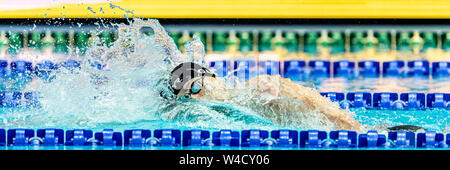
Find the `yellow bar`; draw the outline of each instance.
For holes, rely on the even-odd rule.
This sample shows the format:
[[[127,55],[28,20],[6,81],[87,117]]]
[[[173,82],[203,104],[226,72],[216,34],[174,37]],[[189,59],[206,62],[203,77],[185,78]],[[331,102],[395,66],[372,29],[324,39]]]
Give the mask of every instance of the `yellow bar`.
[[[94,18],[98,17],[105,18],[119,18],[132,17],[133,13],[135,17],[148,18],[450,18],[450,0],[341,0],[150,0],[146,1],[140,0],[131,0],[113,1],[112,3],[72,4],[59,4],[31,9],[18,9],[14,10],[8,9],[8,1],[0,1],[0,18]],[[118,8],[111,8],[111,4],[115,5],[125,10],[133,11],[129,14]]]

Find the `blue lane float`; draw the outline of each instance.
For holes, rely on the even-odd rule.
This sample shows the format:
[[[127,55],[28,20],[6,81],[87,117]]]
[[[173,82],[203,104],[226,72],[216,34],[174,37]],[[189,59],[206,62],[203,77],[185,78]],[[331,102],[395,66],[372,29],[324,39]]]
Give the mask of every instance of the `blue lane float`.
[[[430,93],[428,94],[427,95],[427,107],[430,108],[439,108],[441,109],[448,108],[448,103],[450,100],[450,94],[446,93]]]
[[[64,62],[60,65],[70,71],[74,71],[73,70],[81,68],[81,63],[79,61],[73,60],[68,60]]]
[[[142,147],[143,146],[147,145],[148,139],[150,139],[151,135],[151,131],[149,130],[138,129],[134,129],[132,130],[125,130],[124,133],[124,146]]]
[[[22,60],[18,60],[10,62],[10,63],[6,60],[0,60],[0,77],[5,79],[10,77],[16,79],[24,79],[22,78],[28,79],[32,78],[34,75],[40,78],[44,79],[49,80],[51,73],[61,68],[61,66],[71,71],[77,68],[81,68],[81,64],[80,61],[74,60],[68,60],[60,63],[56,63],[48,60],[43,62],[35,63],[35,67],[33,67],[33,63],[29,61]]]
[[[450,133],[446,135],[446,146],[450,146]]]
[[[405,71],[405,76],[410,77],[428,77],[430,73],[430,69],[429,62],[426,60],[416,60],[412,61],[409,61],[407,64],[407,68]]]
[[[389,132],[388,135],[388,139],[393,142],[392,143],[393,147],[411,147],[411,148],[415,147],[415,133],[411,132],[403,131],[396,131],[394,132]]]
[[[362,77],[367,78],[374,78],[379,77],[380,73],[380,62],[372,60],[366,60],[358,62],[358,68],[360,69],[359,71]]]
[[[417,147],[435,148],[444,147],[446,146],[444,139],[444,134],[435,132],[436,131],[427,131],[424,133],[418,133],[417,136]]]
[[[350,108],[350,102],[346,101],[345,98],[346,98],[344,93],[330,92],[321,92],[323,93],[319,93],[323,96],[328,98],[333,102],[338,102],[341,108],[346,109],[346,108]]]
[[[30,140],[33,136],[34,138],[34,130],[30,129],[9,129],[7,132],[7,144],[10,146],[26,146],[30,145]]]
[[[284,67],[283,76],[292,80],[293,81],[301,81],[305,79],[308,75],[310,75],[311,70],[310,69],[306,69],[306,62],[301,60],[287,60],[289,61],[284,61]]]
[[[213,68],[215,71],[218,77],[224,77],[228,75],[230,71],[232,71],[231,67],[231,63],[230,62],[225,60],[220,60],[222,61],[213,61],[209,63],[209,68]]]
[[[34,71],[37,76],[38,77],[44,80],[50,81],[52,79],[51,74],[52,76],[52,72],[56,71],[58,68],[58,66],[54,63],[50,61],[44,61],[41,63],[37,63],[35,68]]]
[[[308,131],[301,131],[300,134],[300,147],[304,147],[319,148],[323,147],[327,144],[324,144],[327,138],[327,132],[323,131],[314,130],[310,130]]]
[[[38,92],[24,92],[24,93],[17,91],[0,91],[0,106],[3,107],[39,107],[40,105],[39,98],[40,100],[40,93]]]
[[[6,140],[7,142],[6,137],[6,130],[4,129],[0,129],[0,146],[5,146],[6,144]]]
[[[154,130],[154,138],[157,139],[158,142],[153,144],[153,145],[162,146],[180,146],[181,144],[181,130],[165,129]]]
[[[382,134],[378,134],[378,132],[373,130],[372,130],[370,131],[369,131],[365,134],[360,134],[358,140],[358,147],[385,147],[386,145],[386,136]]]
[[[37,134],[38,140],[36,141],[40,143],[38,144],[41,144],[45,146],[49,146],[64,145],[64,131],[61,129],[39,129],[37,130]],[[37,144],[36,142],[35,144]]]
[[[251,147],[270,146],[274,144],[274,142],[270,140],[269,141],[269,132],[264,130],[252,129],[250,130],[243,130],[241,133],[241,146],[246,147]]]
[[[308,77],[341,77],[351,79],[361,76],[363,78],[375,78],[381,75],[384,77],[420,77],[425,78],[431,75],[434,78],[443,78],[450,77],[450,62],[446,61],[431,62],[426,60],[415,60],[406,62],[401,60],[386,61],[382,63],[374,60],[365,60],[357,62],[348,60],[340,60],[332,62],[327,60],[312,60],[308,61],[293,59],[283,61],[273,60],[261,61],[257,62],[254,60],[236,60],[232,61],[228,60],[211,61],[208,66],[215,69],[219,77],[223,77],[229,74],[233,69],[237,69],[240,65],[247,66],[239,72],[235,72],[235,75],[243,80],[247,80],[257,75],[262,74],[276,75],[279,74],[294,81],[303,81],[308,80]],[[18,60],[10,62],[4,60],[0,60],[0,76],[4,79],[11,77],[17,79],[25,78],[25,80],[30,79],[35,75],[44,79],[49,80],[51,73],[61,68],[65,68],[71,71],[81,67],[81,62],[76,60],[71,59],[60,63],[56,63],[52,61],[44,61],[39,63],[35,63],[35,68],[32,62],[23,60]],[[99,69],[103,69],[105,65],[95,61],[90,64]],[[299,77],[307,77],[300,80]],[[334,69],[330,70],[332,64]]]
[[[341,77],[349,79],[352,79],[358,77],[359,73],[358,69],[356,69],[355,64],[355,62],[348,60],[340,60],[333,63],[333,76],[336,77]]]
[[[212,135],[212,142],[214,146],[221,146],[236,147],[240,145],[239,142],[239,135],[240,135],[238,131],[226,130],[219,130],[221,131],[213,132]]]
[[[252,60],[238,60],[234,61],[234,70],[236,70],[234,73],[235,76],[241,81],[246,81],[258,75],[258,69],[256,61]]]
[[[5,79],[11,74],[10,69],[6,69],[8,68],[8,61],[4,60],[0,60],[0,77],[3,79]]]
[[[281,74],[280,69],[281,66],[280,61],[268,60],[264,61],[262,61],[258,62],[258,66],[261,68],[262,73],[257,73],[260,74],[275,75],[279,75]]]
[[[66,145],[69,146],[85,146],[92,145],[92,141],[89,140],[92,138],[93,138],[93,131],[91,130],[80,129],[76,129],[74,130],[70,130],[66,131]]]
[[[38,92],[24,92],[23,95],[23,100],[21,102],[22,106],[25,107],[39,107],[41,106],[40,103],[41,94]]]
[[[433,62],[432,65],[432,76],[436,78],[445,77],[449,77],[450,75],[450,62],[444,61],[441,61],[437,62]]]
[[[29,77],[33,73],[33,69],[32,62],[20,60],[18,60],[10,63],[11,68],[11,72],[12,76],[17,77]]]
[[[22,92],[16,91],[2,91],[1,90],[0,95],[1,106],[6,107],[16,107],[20,106],[20,102],[19,102],[22,98]]]
[[[312,69],[312,73],[313,77],[317,78],[326,77],[330,77],[330,62],[325,60],[312,60],[308,62],[308,66]]]
[[[321,95],[329,98],[333,102],[338,102],[342,108],[359,108],[363,107],[367,109],[379,109],[402,110],[412,110],[435,109],[450,109],[449,103],[450,101],[450,93],[427,93],[429,94],[415,92],[401,93],[384,92],[376,93],[371,94],[367,92],[350,92],[346,94],[337,92],[320,92]]]
[[[349,106],[353,108],[362,108],[360,107],[370,108],[372,105],[372,98],[370,93],[366,92],[350,92],[348,93],[347,94],[347,99],[349,103]]]
[[[249,65],[247,69],[243,70],[241,74],[247,73],[251,79],[252,73],[256,75],[262,74],[277,75],[279,70],[281,75],[294,81],[305,81],[309,77],[340,77],[350,79],[358,78],[360,76],[363,78],[376,78],[381,76],[384,77],[390,77],[403,78],[414,77],[425,78],[431,75],[434,78],[441,78],[450,77],[450,62],[446,61],[439,61],[431,63],[426,60],[415,60],[406,62],[401,60],[396,60],[381,62],[373,60],[365,60],[357,62],[349,60],[338,60],[333,62],[326,60],[319,60],[321,59],[307,61],[295,59],[291,59],[282,62],[274,60],[260,61],[257,64],[255,60],[234,60],[234,69],[238,68],[239,65]],[[220,60],[210,62],[210,67],[214,67],[218,71],[218,75],[224,74],[224,70],[230,71],[230,65],[231,61]],[[330,70],[332,64],[333,68],[334,69]],[[307,77],[305,78],[301,79],[301,77]]]
[[[429,109],[450,109],[450,93],[427,93],[429,94],[413,92],[403,93],[381,92],[374,93],[364,92],[350,92],[346,93],[336,92],[321,92],[321,96],[328,97],[333,102],[338,102],[342,108],[359,108],[363,107],[367,109],[378,109],[403,110],[414,109],[418,110]],[[39,92],[24,92],[24,93],[16,91],[0,91],[0,107],[41,107],[40,98],[42,97]]]
[[[405,106],[404,102],[398,101],[399,97],[400,96],[396,93],[382,92],[384,93],[374,93],[373,96],[373,107],[379,109],[403,109]]]
[[[284,147],[317,148],[407,148],[448,148],[450,143],[450,134],[445,134],[432,131],[427,131],[420,133],[416,133],[405,131],[389,131],[387,137],[373,130],[358,135],[355,131],[341,130],[326,132],[327,131],[312,130],[300,131],[283,129],[270,131],[257,129],[242,130],[241,132],[224,129],[219,131],[214,131],[210,137],[210,131],[204,130],[186,130],[181,133],[181,130],[175,129],[157,129],[153,131],[154,136],[152,138],[150,130],[136,129],[126,130],[122,133],[116,132],[112,129],[106,129],[95,133],[95,139],[92,135],[94,131],[83,129],[67,130],[65,134],[63,129],[39,129],[35,131],[32,129],[0,129],[0,146],[30,146],[34,145],[53,146],[90,146],[97,145],[105,147],[144,147],[148,146],[157,147],[165,146],[178,147],[208,147],[212,146],[227,147]],[[158,140],[162,142],[156,145],[150,140]]]
[[[334,142],[329,145],[333,147],[344,148],[352,147],[352,148],[357,146],[357,133],[354,131],[340,130],[338,131],[331,131],[329,135],[330,135],[329,138]]]
[[[99,132],[95,133],[95,135],[96,145],[107,146],[122,146],[122,133],[118,132],[114,132],[113,129],[105,129],[101,132]]]
[[[401,77],[403,72],[403,67],[405,66],[405,62],[400,60],[393,60],[395,61],[391,61],[383,62],[383,72],[382,72],[384,77]]]
[[[333,102],[340,102],[344,100],[345,100],[345,95],[344,93],[330,92],[321,92],[323,93],[319,93],[323,96],[327,97]]]
[[[406,108],[409,109],[415,109],[419,110],[427,108],[426,107],[425,98],[425,94],[423,93],[418,93],[413,92],[409,93],[401,93],[400,96],[400,100],[405,102],[406,104]]]
[[[275,130],[271,132],[271,138],[275,139],[276,143],[276,146],[283,147],[294,147],[298,146],[299,137],[299,133],[297,132],[299,131],[282,129],[283,130]]]
[[[183,131],[183,146],[208,146],[212,145],[210,138],[210,132],[205,130],[201,130],[197,129],[198,130],[189,130]]]

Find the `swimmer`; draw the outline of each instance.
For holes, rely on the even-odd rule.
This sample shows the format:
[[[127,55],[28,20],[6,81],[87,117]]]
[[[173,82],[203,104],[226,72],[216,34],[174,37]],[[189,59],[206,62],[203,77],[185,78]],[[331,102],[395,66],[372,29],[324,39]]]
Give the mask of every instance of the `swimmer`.
[[[277,76],[261,75],[251,79],[245,83],[246,88],[250,89],[255,94],[257,94],[256,98],[248,99],[248,103],[255,103],[244,106],[259,110],[264,109],[273,111],[269,112],[262,111],[263,116],[278,124],[286,124],[284,117],[288,114],[300,114],[305,113],[322,114],[324,118],[334,123],[336,129],[343,129],[359,131],[363,130],[361,124],[354,119],[348,111],[339,108],[337,104],[332,102],[327,98],[322,96],[315,90],[295,83],[288,79]],[[223,83],[221,78],[217,78],[212,72],[196,63],[187,62],[179,65],[172,70],[170,83],[172,90],[176,98],[185,97],[197,100],[213,100],[221,102],[231,101],[239,97],[240,88],[229,88]],[[256,104],[255,100],[259,100],[257,95],[262,96],[270,97],[265,103]],[[296,117],[295,115],[291,115],[288,117]],[[296,120],[287,120],[291,122]]]
[[[162,27],[157,20],[148,20],[148,22],[138,21],[137,24],[151,27],[153,29],[156,42],[163,48],[166,53],[167,59],[172,63],[173,67],[169,84],[169,89],[174,94],[160,94],[164,99],[186,97],[198,100],[212,100],[220,102],[228,102],[240,104],[247,103],[244,107],[249,107],[254,110],[258,110],[259,114],[278,124],[287,125],[296,120],[286,120],[286,117],[293,118],[300,118],[303,116],[318,116],[328,120],[322,122],[333,122],[336,129],[343,129],[359,131],[363,130],[362,125],[352,117],[350,112],[342,109],[335,103],[331,102],[328,98],[321,96],[319,92],[311,88],[305,87],[295,83],[288,79],[277,76],[262,75],[253,78],[245,83],[246,89],[252,91],[253,98],[246,101],[239,101],[242,97],[240,88],[229,88],[224,84],[222,79],[217,77],[209,70],[198,64],[190,62],[189,58],[196,58],[193,56],[187,57],[178,50],[175,44]],[[203,54],[204,50],[203,45],[191,45],[187,47],[194,54]],[[261,102],[263,95],[266,100],[262,103]],[[286,115],[288,114],[299,114],[297,115]],[[197,37],[193,37],[195,42]],[[309,115],[300,115],[302,114],[311,114]],[[321,114],[319,115],[310,115],[312,114]]]
[[[223,83],[223,79],[217,77],[212,72],[196,63],[188,62],[179,65],[172,70],[170,82],[172,91],[177,99],[181,97],[207,101],[211,100],[228,103],[238,103],[247,107],[260,111],[259,113],[273,122],[282,125],[288,125],[289,123],[283,122],[285,116],[290,118],[301,117],[299,116],[285,114],[310,114],[308,116],[315,116],[313,114],[322,114],[322,118],[334,123],[335,130],[353,130],[359,132],[364,132],[367,130],[357,121],[353,118],[348,110],[341,109],[338,104],[331,101],[312,88],[302,86],[293,82],[289,79],[278,76],[261,75],[253,78],[245,83],[246,88],[256,95],[252,97],[244,98],[248,104],[242,104],[242,93],[240,88],[229,88]],[[388,131],[409,131],[413,132],[422,131],[426,131],[426,129],[419,126],[411,125],[401,125],[397,126],[386,127]],[[271,96],[264,103],[254,102],[268,96]],[[162,97],[169,99],[165,95],[161,94]],[[297,120],[289,120],[294,123]],[[234,100],[237,98],[241,98],[240,100]]]

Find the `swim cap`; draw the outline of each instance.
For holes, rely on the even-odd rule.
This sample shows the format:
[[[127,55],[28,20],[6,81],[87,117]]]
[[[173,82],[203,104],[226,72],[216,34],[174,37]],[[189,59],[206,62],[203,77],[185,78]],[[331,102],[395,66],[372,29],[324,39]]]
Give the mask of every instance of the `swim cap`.
[[[413,125],[398,125],[400,126],[395,126],[389,127],[387,128],[391,131],[408,131],[415,132],[419,130],[423,130],[426,131],[428,130],[424,128],[419,126]]]
[[[195,78],[199,78],[207,76],[210,77],[215,77],[215,74],[214,74],[208,69],[198,64],[191,62],[187,62],[180,64],[173,69],[171,73],[170,86],[176,96],[183,89],[186,83]],[[198,86],[198,83],[194,83],[194,85]],[[195,91],[199,91],[197,86]]]

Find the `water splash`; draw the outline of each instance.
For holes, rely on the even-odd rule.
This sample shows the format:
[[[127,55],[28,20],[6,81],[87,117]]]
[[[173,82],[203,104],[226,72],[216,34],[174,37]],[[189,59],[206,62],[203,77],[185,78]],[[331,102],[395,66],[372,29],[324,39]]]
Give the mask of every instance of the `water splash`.
[[[194,35],[193,37],[193,41],[187,42],[184,46],[186,50],[187,55],[189,56],[188,60],[191,61],[198,63],[204,66],[205,66],[204,58],[205,54],[205,48],[199,36],[198,35]]]
[[[159,96],[162,91],[168,91],[166,82],[173,65],[190,60],[178,50],[175,44],[162,27],[156,20],[136,20],[129,24],[117,24],[119,37],[111,47],[99,46],[100,40],[95,38],[84,55],[75,52],[70,58],[81,60],[81,68],[73,70],[63,68],[53,73],[55,78],[50,82],[39,79],[29,87],[29,90],[39,91],[42,98],[40,99],[41,107],[29,109],[11,109],[3,110],[4,114],[0,115],[4,127],[10,128],[17,127],[40,128],[50,127],[65,128],[121,128],[116,125],[126,127],[141,122],[148,122],[147,127],[156,128],[168,128],[164,125],[174,123],[182,127],[225,128],[236,128],[269,126],[278,127],[250,110],[244,113],[245,108],[237,108],[211,102],[206,103],[197,101],[182,101],[168,102]],[[155,34],[150,37],[140,31],[143,27],[151,27]],[[102,63],[106,66],[102,71],[91,66],[95,62]],[[186,47],[197,55],[197,49],[203,49],[196,45],[190,47]],[[167,63],[164,59],[170,59],[172,63]],[[167,123],[153,123],[162,121]],[[102,32],[98,29],[97,34]]]

